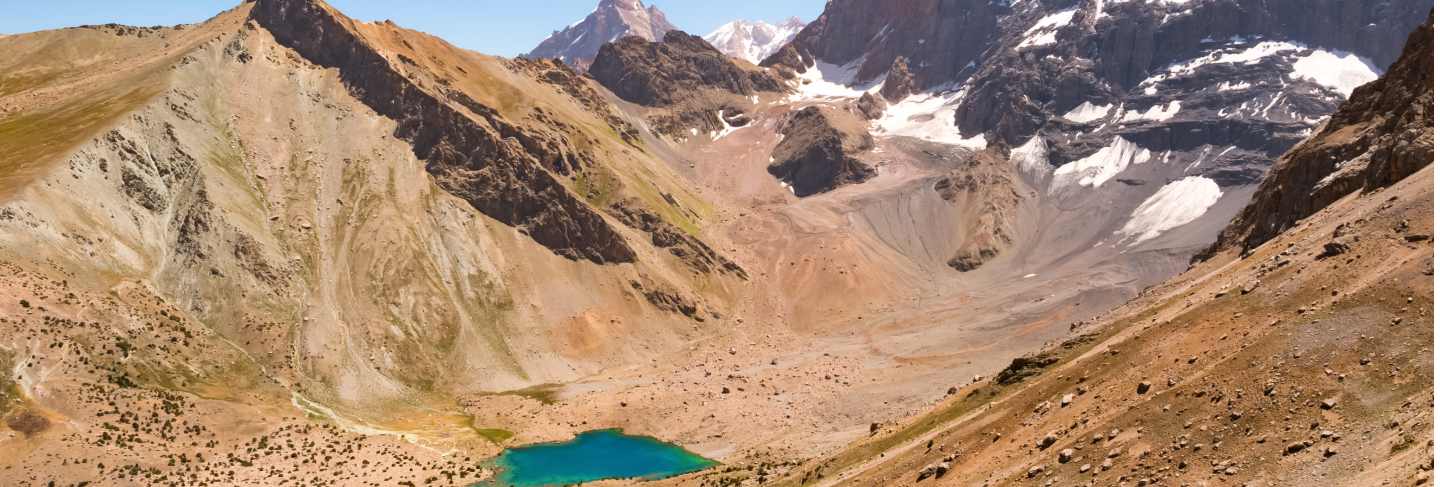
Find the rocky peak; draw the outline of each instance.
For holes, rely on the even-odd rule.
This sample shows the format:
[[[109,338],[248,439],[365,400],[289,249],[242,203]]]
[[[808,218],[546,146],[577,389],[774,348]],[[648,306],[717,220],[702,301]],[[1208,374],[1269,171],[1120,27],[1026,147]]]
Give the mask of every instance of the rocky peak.
[[[880,92],[885,99],[892,103],[898,102],[913,94],[916,90],[914,77],[910,70],[907,59],[903,56],[896,58],[885,80]]]
[[[649,41],[661,40],[665,33],[676,29],[659,9],[653,6],[647,6],[639,0],[601,0],[595,10],[582,20],[553,33],[525,56],[531,58],[557,58],[581,70],[587,69],[602,45],[627,36],[636,36]]]
[[[1317,133],[1284,155],[1264,178],[1252,201],[1222,234],[1211,253],[1233,246],[1249,251],[1277,236],[1298,222],[1355,191],[1372,191],[1390,186],[1431,164],[1434,157],[1434,83],[1433,12],[1430,19],[1411,34],[1400,57],[1380,79],[1358,88]]]
[[[725,24],[704,38],[721,51],[730,56],[758,64],[792,40],[806,25],[803,21],[794,16],[778,25],[773,25],[763,21],[738,20]]]

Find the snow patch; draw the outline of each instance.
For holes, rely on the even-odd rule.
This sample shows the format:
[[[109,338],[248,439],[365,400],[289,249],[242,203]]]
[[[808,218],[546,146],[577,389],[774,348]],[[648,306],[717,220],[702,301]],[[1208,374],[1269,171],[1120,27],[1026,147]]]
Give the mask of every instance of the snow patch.
[[[866,88],[852,87],[860,65],[865,58],[861,58],[844,66],[839,66],[818,61],[798,76],[793,86],[797,91],[789,97],[790,101],[818,100],[848,98],[858,98],[866,92]]]
[[[1011,151],[1010,158],[1024,174],[1039,178],[1049,173],[1050,169],[1048,158],[1049,147],[1045,139],[1037,135]]]
[[[1126,111],[1121,121],[1126,122],[1144,120],[1161,121],[1165,121],[1170,119],[1180,112],[1182,106],[1180,101],[1172,101],[1167,105],[1158,105],[1150,107],[1147,111],[1143,112],[1133,111],[1135,110]]]
[[[1077,12],[1077,8],[1070,8],[1044,16],[1025,32],[1025,38],[1017,48],[1037,47],[1056,43],[1056,35],[1059,29],[1070,24]]]
[[[1113,108],[1113,104],[1099,105],[1095,105],[1087,101],[1063,115],[1066,120],[1079,123],[1089,123],[1107,116]]]
[[[1348,98],[1354,89],[1364,84],[1378,79],[1381,71],[1368,61],[1354,54],[1341,51],[1329,51],[1316,49],[1309,54],[1298,58],[1294,63],[1293,70],[1289,75],[1289,79],[1307,79]]]
[[[1150,161],[1151,152],[1117,135],[1110,145],[1089,156],[1066,164],[1056,169],[1051,184],[1051,192],[1072,185],[1098,187],[1119,174],[1132,164],[1140,164]]]
[[[1268,57],[1281,53],[1301,50],[1305,47],[1289,42],[1267,41],[1258,43],[1247,48],[1236,51],[1224,49],[1217,49],[1203,56],[1184,62],[1173,64],[1164,71],[1143,81],[1141,86],[1149,86],[1165,79],[1192,75],[1200,67],[1205,65],[1235,63],[1254,64]]]
[[[970,138],[963,137],[955,124],[955,114],[966,93],[963,89],[947,93],[926,93],[913,95],[888,107],[882,117],[871,123],[871,129],[876,135],[895,136],[907,136],[938,143],[961,146],[977,150],[983,149],[988,145],[982,133]]]
[[[1158,237],[1165,232],[1189,223],[1203,216],[1224,195],[1216,182],[1208,178],[1197,176],[1191,176],[1167,184],[1141,204],[1131,215],[1130,219],[1118,233],[1131,240],[1130,246]]]
[[[724,119],[724,111],[717,111],[717,116],[723,128],[719,131],[711,133],[712,137],[712,141],[717,141],[725,137],[738,130],[749,126],[749,124],[738,126],[732,126]]]
[[[1217,87],[1218,91],[1224,92],[1227,91],[1236,91],[1250,88],[1252,84],[1248,82],[1230,82],[1228,81],[1221,84]]]

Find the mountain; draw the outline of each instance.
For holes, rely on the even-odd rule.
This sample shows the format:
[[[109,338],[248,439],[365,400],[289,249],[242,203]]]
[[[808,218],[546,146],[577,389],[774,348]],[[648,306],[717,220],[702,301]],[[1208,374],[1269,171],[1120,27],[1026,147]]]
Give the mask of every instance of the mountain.
[[[1434,367],[1426,351],[1433,341],[1434,227],[1433,102],[1433,18],[1413,33],[1398,60],[1380,80],[1359,87],[1322,129],[1291,150],[1270,171],[1236,224],[1211,258],[1108,313],[1084,323],[1043,351],[1016,359],[989,379],[950,388],[936,405],[901,421],[874,426],[870,436],[792,469],[774,485],[1193,485],[1220,481],[1236,485],[1426,485],[1432,480],[1432,448],[1425,440],[1433,426]],[[1281,228],[1253,225],[1260,214],[1289,221]],[[1265,238],[1246,240],[1252,230],[1267,231]],[[1328,189],[1313,178],[1334,181]],[[1298,205],[1300,212],[1274,204]]]
[[[680,350],[707,323],[716,323],[747,272],[707,242],[702,230],[714,211],[650,149],[597,85],[556,61],[487,57],[388,22],[356,22],[319,0],[255,0],[201,23],[167,28],[92,26],[14,35],[0,39],[0,158],[0,369],[0,445],[25,452],[4,456],[0,484],[23,485],[51,479],[100,485],[234,483],[365,483],[363,479],[443,477],[464,485],[488,476],[478,461],[499,452],[460,405],[517,397],[494,393],[574,380],[609,366]]]
[[[741,66],[701,38],[677,30],[666,33],[660,41],[652,42],[633,36],[602,46],[587,74],[622,100],[653,109],[644,115],[648,125],[660,134],[676,137],[695,135],[701,131],[709,133],[746,125],[748,118],[743,115],[762,94],[784,92],[786,88],[781,80],[769,72],[750,66]]]
[[[1186,2],[1092,0],[1049,2],[836,0],[787,46],[762,62],[809,86],[845,86],[854,98],[875,90],[860,106],[882,131],[980,147],[1001,146],[1030,181],[1061,206],[1082,208],[1090,218],[1106,218],[1115,211],[1134,212],[1131,221],[1114,223],[1124,246],[1152,240],[1183,225],[1197,222],[1187,248],[1222,227],[1247,200],[1270,164],[1313,131],[1359,85],[1374,79],[1398,57],[1406,31],[1422,21],[1431,4],[1413,0],[1367,2],[1351,0],[1256,2],[1217,0]],[[1156,219],[1161,213],[1185,217]]]
[[[557,58],[495,58],[392,23],[356,21],[322,0],[250,0],[201,23],[169,27],[91,26],[0,36],[0,376],[0,485],[473,485],[590,481],[529,477],[510,450],[609,429],[659,439],[724,465],[656,481],[654,485],[1129,484],[1412,485],[1429,481],[1433,324],[1433,137],[1428,30],[1406,37],[1430,9],[1414,1],[831,0],[824,15],[759,65],[727,55],[701,37],[674,30],[598,43],[586,73]],[[604,2],[591,25],[624,23],[601,11],[651,12],[637,2]],[[585,467],[644,465],[611,450]]]
[[[531,59],[559,59],[582,71],[586,69],[602,45],[627,36],[636,36],[649,41],[661,40],[666,32],[677,30],[659,9],[653,6],[648,7],[640,0],[601,0],[595,10],[583,19],[553,33],[525,56]]]
[[[1372,192],[1391,185],[1432,164],[1434,159],[1433,121],[1434,115],[1433,13],[1431,19],[1411,35],[1402,56],[1378,81],[1358,87],[1337,112],[1329,117],[1314,135],[1285,154],[1264,178],[1254,200],[1221,235],[1216,247],[1238,246],[1247,251],[1284,232],[1296,223],[1355,191]]]
[[[789,42],[806,26],[805,22],[794,16],[777,25],[761,21],[736,20],[726,24],[705,36],[705,40],[727,55],[753,63],[758,64]]]

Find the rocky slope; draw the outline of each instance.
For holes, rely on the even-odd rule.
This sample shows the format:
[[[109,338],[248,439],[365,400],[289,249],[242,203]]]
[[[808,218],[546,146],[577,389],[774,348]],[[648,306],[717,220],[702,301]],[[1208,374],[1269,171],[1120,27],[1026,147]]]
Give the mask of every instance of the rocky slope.
[[[726,24],[704,36],[705,40],[729,56],[757,64],[777,51],[792,40],[807,24],[798,18],[792,17],[777,25],[762,21],[737,20]]]
[[[100,25],[0,38],[6,71],[0,75],[0,151],[24,163],[4,165],[0,217],[0,359],[7,367],[0,418],[15,419],[0,429],[4,483],[20,485],[50,480],[104,484],[227,482],[259,483],[347,483],[435,477],[462,484],[484,477],[476,459],[496,451],[458,401],[567,380],[678,349],[726,314],[747,273],[703,239],[709,206],[639,142],[639,135],[593,83],[560,64],[494,59],[388,23],[355,22],[318,0],[257,0],[199,24],[159,30]],[[446,457],[434,453],[453,448],[466,454]],[[344,455],[345,463],[310,459]]]
[[[1431,19],[1411,35],[1399,60],[1377,81],[1358,87],[1349,99],[1324,123],[1316,134],[1281,157],[1262,182],[1254,200],[1220,236],[1217,249],[1238,245],[1248,251],[1288,229],[1298,221],[1355,191],[1373,191],[1391,185],[1434,162],[1433,121],[1434,115],[1433,12]]]
[[[583,19],[559,31],[555,31],[525,56],[532,59],[558,59],[582,71],[587,69],[602,46],[628,36],[634,36],[651,41],[659,41],[668,32],[676,29],[659,9],[653,6],[648,7],[640,0],[601,0],[595,10]]]

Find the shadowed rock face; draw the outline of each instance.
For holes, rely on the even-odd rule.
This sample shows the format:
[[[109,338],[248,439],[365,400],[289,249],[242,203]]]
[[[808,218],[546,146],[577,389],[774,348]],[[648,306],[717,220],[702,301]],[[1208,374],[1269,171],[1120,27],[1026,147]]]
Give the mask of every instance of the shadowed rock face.
[[[783,65],[802,72],[816,59],[833,64],[845,64],[864,58],[857,68],[857,79],[873,79],[887,74],[896,58],[903,57],[909,59],[919,86],[928,87],[950,81],[970,63],[979,61],[991,42],[999,35],[999,16],[1010,11],[1006,3],[987,0],[838,0],[827,3],[823,14],[798,34],[788,49],[783,49],[765,60],[762,65]]]
[[[1146,107],[1181,101],[1187,106],[1209,109],[1238,105],[1242,94],[1252,99],[1281,92],[1290,100],[1285,112],[1299,115],[1292,120],[1241,118],[1263,122],[1295,122],[1322,117],[1334,110],[1338,100],[1327,94],[1294,89],[1294,85],[1261,82],[1290,74],[1293,63],[1288,59],[1262,59],[1255,65],[1211,64],[1188,75],[1141,86],[1148,79],[1161,75],[1168,69],[1234,46],[1249,47],[1265,41],[1289,42],[1305,48],[1324,49],[1353,53],[1382,67],[1397,58],[1407,29],[1422,20],[1429,3],[1410,0],[1375,2],[1352,0],[1252,2],[1221,0],[1175,6],[1137,2],[1104,4],[1103,14],[1092,2],[1081,3],[1065,23],[1054,29],[1052,44],[1036,43],[1031,32],[1045,17],[1067,11],[1058,9],[1018,13],[1003,20],[1000,48],[987,55],[975,73],[955,73],[956,79],[969,77],[975,88],[955,116],[962,134],[991,133],[1011,144],[1018,144],[1043,127],[1052,116],[1061,115],[1084,102]],[[1248,84],[1245,88],[1227,90],[1227,96],[1196,99],[1196,91],[1227,81]],[[1289,141],[1280,151],[1303,138],[1302,130],[1285,127],[1280,138]],[[1251,148],[1246,150],[1274,157],[1279,153]],[[1227,140],[1223,137],[1205,139],[1204,143],[1219,144]],[[1274,133],[1273,128],[1253,127],[1256,132]],[[1225,117],[1215,116],[1206,121],[1220,122]],[[925,59],[911,58],[912,65]],[[1168,149],[1156,144],[1151,149]]]
[[[418,158],[427,161],[427,168],[441,188],[464,199],[490,217],[517,228],[561,256],[603,263],[634,262],[636,254],[601,216],[578,199],[541,165],[557,156],[536,136],[502,119],[496,112],[468,99],[456,100],[469,111],[462,112],[407,78],[353,32],[350,25],[321,4],[308,0],[257,0],[251,18],[272,33],[278,41],[318,65],[337,68],[344,83],[356,97],[378,113],[398,122],[396,136],[411,143]]]
[[[1400,59],[1378,80],[1358,88],[1317,134],[1296,147],[1279,160],[1265,178],[1251,203],[1222,234],[1210,253],[1235,245],[1247,252],[1272,239],[1296,223],[1355,191],[1372,191],[1389,186],[1431,164],[1434,158],[1434,87],[1433,12],[1429,21],[1411,34]]]
[[[712,89],[743,96],[748,96],[760,92],[781,92],[786,89],[779,79],[765,71],[741,68],[733,60],[701,38],[678,31],[670,31],[661,42],[650,42],[638,37],[628,37],[602,47],[588,74],[623,99],[638,104],[653,107],[671,106],[696,95],[697,91]]]
[[[774,162],[767,168],[770,173],[792,187],[795,195],[804,197],[832,190],[846,184],[861,183],[875,176],[877,171],[852,155],[873,148],[874,142],[861,121],[847,112],[812,106],[793,113],[784,123],[780,132],[786,137],[773,151]]]

